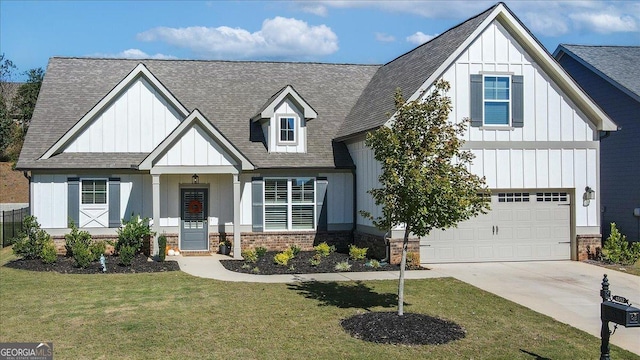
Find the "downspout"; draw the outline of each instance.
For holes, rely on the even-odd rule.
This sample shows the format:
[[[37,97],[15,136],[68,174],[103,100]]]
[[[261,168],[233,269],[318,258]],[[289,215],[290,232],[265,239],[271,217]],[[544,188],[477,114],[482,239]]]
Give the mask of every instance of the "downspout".
[[[32,200],[31,193],[32,177],[31,175],[27,170],[23,171],[23,175],[28,181],[29,182],[28,186],[28,190],[29,208],[29,215],[33,215],[32,212]]]

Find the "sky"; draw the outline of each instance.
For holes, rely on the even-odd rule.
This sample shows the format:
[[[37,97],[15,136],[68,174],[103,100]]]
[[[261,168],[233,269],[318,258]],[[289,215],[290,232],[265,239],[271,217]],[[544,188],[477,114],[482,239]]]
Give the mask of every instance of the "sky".
[[[0,0],[0,51],[18,67],[10,81],[25,81],[24,71],[39,67],[46,69],[48,59],[55,56],[80,57],[291,61],[370,64],[384,64],[456,25],[494,5],[496,1],[365,1],[79,1],[34,1]],[[561,1],[514,1],[504,2],[552,54],[558,44],[629,45],[640,46],[640,1],[593,1],[583,0]]]

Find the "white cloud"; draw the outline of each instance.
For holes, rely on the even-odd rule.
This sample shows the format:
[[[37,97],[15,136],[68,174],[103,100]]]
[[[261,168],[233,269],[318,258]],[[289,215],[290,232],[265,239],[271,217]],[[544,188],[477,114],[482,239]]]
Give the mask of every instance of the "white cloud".
[[[636,21],[632,16],[607,13],[578,13],[568,15],[575,23],[577,27],[582,28],[590,29],[600,33],[625,32],[629,32],[638,31],[638,26]]]
[[[395,41],[395,37],[391,35],[383,33],[375,33],[375,37],[377,41],[382,42],[393,42]]]
[[[304,12],[314,14],[319,16],[323,16],[323,17],[328,15],[328,11],[326,7],[326,6],[320,4],[308,3],[310,4],[304,3],[301,6],[301,10]]]
[[[406,36],[406,41],[418,45],[420,45],[427,42],[435,37],[435,35],[431,35],[425,34],[419,31],[415,33],[407,37]]]
[[[152,55],[150,55],[139,49],[128,49],[123,51],[119,53],[97,53],[89,56],[93,57],[116,58],[141,59],[176,59],[176,57],[171,55],[167,55],[159,53]]]
[[[548,14],[542,17],[539,13],[531,12],[525,12],[520,16],[528,28],[536,34],[548,36],[558,36],[566,34],[570,31],[568,22],[561,14]]]
[[[224,26],[216,27],[189,27],[181,28],[157,27],[138,34],[137,39],[144,41],[161,41],[171,45],[190,49],[205,57],[242,58],[253,58],[260,57],[284,59],[312,59],[317,57],[334,53],[338,50],[338,37],[327,25],[310,26],[304,21],[291,18],[276,17],[264,20],[261,30],[252,33],[244,29]]]

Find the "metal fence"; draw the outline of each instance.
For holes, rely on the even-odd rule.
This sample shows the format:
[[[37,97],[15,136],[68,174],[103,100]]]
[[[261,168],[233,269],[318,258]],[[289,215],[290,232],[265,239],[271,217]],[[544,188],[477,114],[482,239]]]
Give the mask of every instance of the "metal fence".
[[[29,206],[24,208],[7,211],[2,211],[2,219],[0,235],[2,236],[2,247],[8,246],[13,238],[18,235],[21,230],[24,218],[29,215]]]

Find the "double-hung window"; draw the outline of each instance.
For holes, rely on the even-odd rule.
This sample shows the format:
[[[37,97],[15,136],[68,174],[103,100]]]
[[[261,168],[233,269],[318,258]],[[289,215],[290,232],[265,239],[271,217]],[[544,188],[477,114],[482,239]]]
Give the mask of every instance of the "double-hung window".
[[[264,182],[264,226],[265,230],[311,230],[315,229],[315,178],[267,178]]]
[[[296,121],[295,117],[288,116],[284,116],[279,118],[279,141],[282,143],[296,143],[295,125]]]
[[[81,202],[83,205],[90,204],[94,205],[97,204],[107,204],[107,180],[82,180],[81,197]]]
[[[510,125],[511,113],[511,92],[510,88],[511,80],[509,76],[484,76],[483,82],[484,90],[484,98],[483,102],[484,112],[484,125]]]

